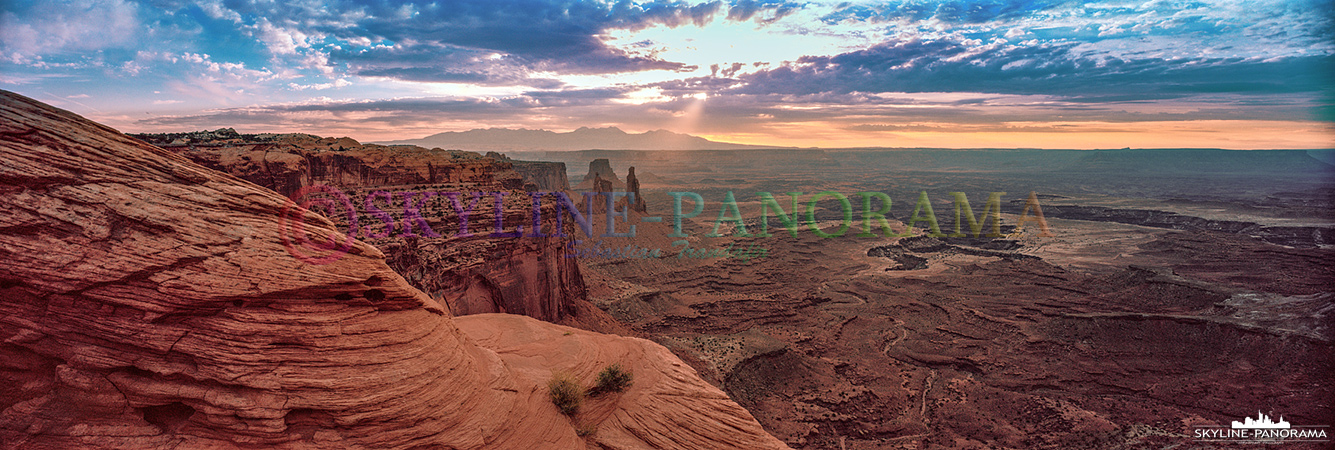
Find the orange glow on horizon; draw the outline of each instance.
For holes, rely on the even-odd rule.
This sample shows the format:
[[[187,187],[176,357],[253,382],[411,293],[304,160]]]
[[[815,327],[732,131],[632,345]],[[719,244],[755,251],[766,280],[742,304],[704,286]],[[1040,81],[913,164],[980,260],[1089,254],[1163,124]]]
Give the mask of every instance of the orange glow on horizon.
[[[907,125],[886,125],[884,130],[853,128],[867,122],[865,118],[798,122],[762,122],[741,126],[730,132],[712,132],[709,118],[700,114],[705,100],[698,100],[680,116],[663,118],[665,126],[658,127],[609,122],[593,124],[571,123],[568,118],[536,116],[500,123],[481,120],[447,121],[426,120],[387,126],[376,124],[381,117],[373,113],[350,113],[337,115],[325,112],[306,113],[299,120],[277,121],[263,125],[219,123],[203,126],[145,127],[130,116],[89,114],[89,118],[127,133],[173,132],[231,127],[242,133],[304,133],[327,137],[350,137],[361,142],[380,142],[418,139],[441,132],[486,128],[539,129],[567,133],[581,126],[616,126],[628,133],[640,133],[660,129],[702,137],[717,142],[765,146],[833,148],[877,147],[894,148],[1036,148],[1059,149],[1172,148],[1273,149],[1335,149],[1335,123],[1314,121],[1210,120],[1141,122],[1011,122],[984,124],[929,123]]]
[[[1105,149],[1125,148],[1216,148],[1245,150],[1260,149],[1335,149],[1335,124],[1312,121],[1261,121],[1199,120],[1194,121],[1137,122],[1127,123],[1096,122],[1026,123],[1026,127],[1045,127],[1061,125],[1064,131],[953,131],[947,126],[941,127],[942,131],[855,131],[844,129],[847,125],[836,123],[794,123],[767,125],[763,131],[699,135],[714,141],[755,145],[833,148],[874,147],[987,148]]]

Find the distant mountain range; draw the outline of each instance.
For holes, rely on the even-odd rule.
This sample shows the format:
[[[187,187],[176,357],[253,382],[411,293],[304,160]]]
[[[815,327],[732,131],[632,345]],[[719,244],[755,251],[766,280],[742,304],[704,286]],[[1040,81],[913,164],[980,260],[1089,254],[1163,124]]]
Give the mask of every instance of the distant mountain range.
[[[635,134],[626,132],[616,127],[598,128],[582,127],[574,131],[561,133],[544,130],[512,129],[491,128],[487,129],[477,129],[461,132],[445,132],[418,139],[382,142],[388,145],[405,144],[433,148],[456,149],[478,151],[552,151],[605,149],[610,150],[722,150],[776,148],[769,147],[718,142],[695,136],[662,130],[658,130]]]

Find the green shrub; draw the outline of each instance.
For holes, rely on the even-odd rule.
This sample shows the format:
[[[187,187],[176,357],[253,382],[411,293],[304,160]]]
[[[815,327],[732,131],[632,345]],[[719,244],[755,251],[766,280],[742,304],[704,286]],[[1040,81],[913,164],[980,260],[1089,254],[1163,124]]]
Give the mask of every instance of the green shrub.
[[[614,363],[601,371],[597,376],[596,385],[590,390],[590,395],[599,395],[610,392],[622,392],[632,384],[633,378],[632,373],[624,369],[618,364]]]
[[[582,403],[585,392],[584,388],[570,375],[565,373],[556,373],[548,383],[549,393],[554,404],[563,414],[570,415],[577,413]]]

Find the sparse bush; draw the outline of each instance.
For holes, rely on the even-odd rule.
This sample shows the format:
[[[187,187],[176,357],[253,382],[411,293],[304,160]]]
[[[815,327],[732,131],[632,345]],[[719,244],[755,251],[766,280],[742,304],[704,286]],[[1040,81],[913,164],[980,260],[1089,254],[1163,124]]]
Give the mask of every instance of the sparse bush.
[[[596,430],[596,426],[589,424],[587,425],[581,426],[576,429],[577,435],[581,437],[587,436],[593,434]]]
[[[582,403],[585,392],[584,388],[569,374],[565,373],[556,373],[548,383],[549,393],[554,404],[563,414],[570,415],[577,413]]]
[[[610,392],[622,392],[632,384],[633,378],[632,373],[624,369],[618,364],[615,363],[603,369],[597,376],[596,385],[590,390],[590,394],[595,396]]]

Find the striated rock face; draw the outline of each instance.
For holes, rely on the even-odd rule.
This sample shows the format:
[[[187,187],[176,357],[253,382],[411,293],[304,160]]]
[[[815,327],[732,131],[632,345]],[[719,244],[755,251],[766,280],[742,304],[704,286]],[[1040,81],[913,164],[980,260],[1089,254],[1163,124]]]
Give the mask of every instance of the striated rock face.
[[[483,156],[511,163],[515,171],[522,175],[529,190],[539,190],[548,192],[561,191],[569,189],[568,179],[565,172],[565,163],[559,162],[533,161],[521,161],[513,160],[503,153],[489,151]]]
[[[379,224],[370,204],[393,217],[393,229],[364,229],[356,236],[385,251],[389,264],[415,287],[436,297],[456,315],[495,312],[522,314],[557,323],[575,310],[574,303],[584,299],[582,278],[574,259],[563,258],[564,239],[498,239],[458,238],[445,230],[457,226],[459,215],[439,196],[425,198],[423,192],[504,193],[516,200],[505,203],[503,214],[514,224],[525,223],[530,206],[521,200],[527,190],[549,192],[568,188],[564,163],[521,162],[491,151],[485,156],[470,152],[403,146],[364,145],[348,138],[322,138],[301,134],[265,135],[240,135],[229,129],[210,132],[135,135],[141,139],[162,145],[200,164],[270,188],[286,196],[295,196],[301,188],[318,184],[335,186],[350,199],[364,223]],[[483,232],[495,215],[485,194],[471,218]],[[405,210],[420,207],[422,218],[443,236],[421,235]],[[353,229],[340,210],[329,214],[345,232]],[[548,210],[548,229],[555,227],[553,211]],[[411,207],[404,193],[415,193]],[[389,197],[372,197],[376,192],[389,192]],[[486,257],[465,257],[459,255],[490,255]]]
[[[521,175],[527,183],[531,183],[536,190],[548,192],[562,191],[570,189],[565,163],[554,162],[512,161],[513,169]]]
[[[560,238],[483,239],[435,238],[392,238],[373,240],[386,254],[389,265],[413,284],[445,304],[454,315],[489,313],[519,314],[557,323],[577,313],[575,304],[586,298],[584,284],[576,259],[565,257]]]
[[[284,197],[14,93],[0,92],[0,199],[5,205],[0,228],[0,449],[112,448],[702,448],[784,448],[745,412],[659,347],[646,341],[593,334],[514,316],[478,316],[457,325],[441,305],[389,269],[378,249],[356,240],[345,257],[324,265],[303,264],[284,249]],[[623,394],[598,400],[572,421],[548,402],[544,381],[554,369],[570,370],[587,382],[587,373],[615,361],[635,371],[636,385]],[[343,238],[332,223],[314,213],[296,210],[314,238]],[[595,434],[579,437],[576,427],[594,428]]]

